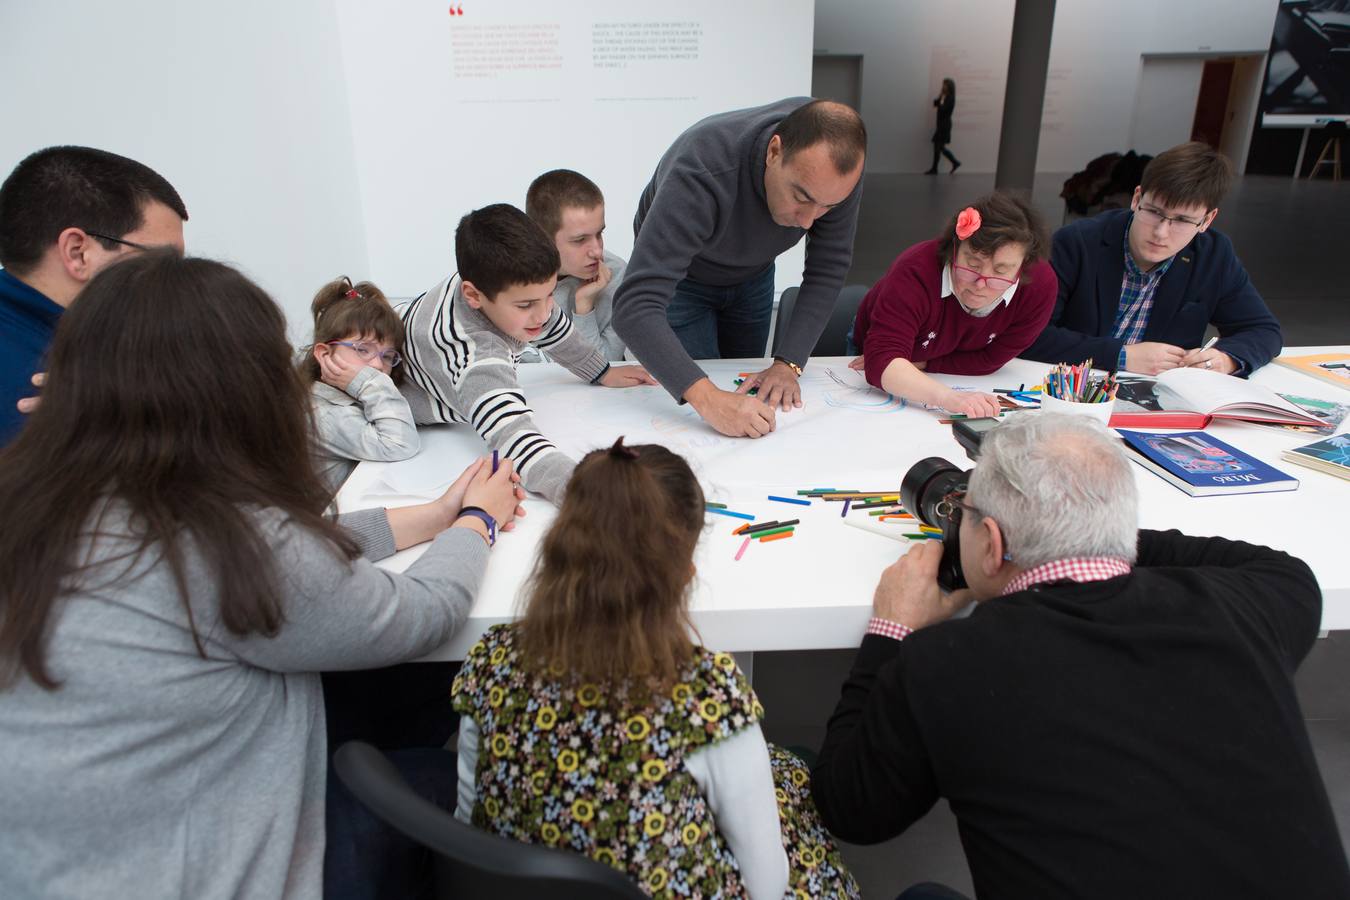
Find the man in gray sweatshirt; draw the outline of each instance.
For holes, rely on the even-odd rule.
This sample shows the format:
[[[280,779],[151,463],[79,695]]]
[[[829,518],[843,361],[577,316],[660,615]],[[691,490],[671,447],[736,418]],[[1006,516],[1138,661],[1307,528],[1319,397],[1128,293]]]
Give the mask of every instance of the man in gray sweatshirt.
[[[760,107],[714,115],[695,124],[672,143],[641,197],[635,219],[635,247],[614,302],[614,328],[635,356],[678,401],[689,402],[712,427],[726,435],[758,437],[775,428],[775,406],[786,410],[802,404],[797,379],[825,325],[850,266],[866,145],[866,132],[858,113],[845,105],[798,96]],[[805,267],[796,305],[778,356],[770,367],[745,380],[736,393],[716,388],[695,362],[694,358],[759,357],[765,352],[772,310],[775,258],[803,237],[808,236]],[[747,395],[756,386],[760,399]]]

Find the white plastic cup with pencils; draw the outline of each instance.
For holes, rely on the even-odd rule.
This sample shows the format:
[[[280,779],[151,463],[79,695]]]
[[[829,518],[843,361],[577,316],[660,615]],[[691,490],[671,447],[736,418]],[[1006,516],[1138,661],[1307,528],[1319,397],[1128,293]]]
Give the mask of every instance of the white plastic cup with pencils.
[[[1046,374],[1040,408],[1042,413],[1048,412],[1087,416],[1108,425],[1113,410],[1117,387],[1117,383],[1112,373],[1093,373],[1092,360],[1088,359],[1080,365],[1058,364]]]

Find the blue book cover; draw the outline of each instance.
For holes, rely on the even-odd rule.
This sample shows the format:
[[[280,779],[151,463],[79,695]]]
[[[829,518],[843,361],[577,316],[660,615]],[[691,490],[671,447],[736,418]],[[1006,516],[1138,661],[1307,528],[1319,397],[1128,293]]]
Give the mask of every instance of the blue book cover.
[[[1282,458],[1289,461],[1350,480],[1350,433],[1336,435],[1301,447],[1284,451]]]
[[[1300,485],[1297,479],[1201,431],[1161,433],[1140,432],[1118,429],[1119,433],[1134,452],[1136,461],[1192,496],[1295,490]]]

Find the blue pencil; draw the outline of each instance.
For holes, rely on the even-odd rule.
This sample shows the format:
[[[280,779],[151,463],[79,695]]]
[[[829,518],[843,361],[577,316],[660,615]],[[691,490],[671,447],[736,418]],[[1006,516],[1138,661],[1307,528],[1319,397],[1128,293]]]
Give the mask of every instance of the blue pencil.
[[[494,450],[492,454],[492,473],[494,474],[497,472],[499,464],[499,450]]]
[[[806,500],[769,495],[767,499],[773,501],[799,505],[811,505],[810,501]]]
[[[704,512],[727,516],[752,521],[756,518],[754,515],[742,513],[724,509],[706,508]]]
[[[851,504],[851,498],[845,501],[841,514],[841,517],[846,517],[849,511]]]

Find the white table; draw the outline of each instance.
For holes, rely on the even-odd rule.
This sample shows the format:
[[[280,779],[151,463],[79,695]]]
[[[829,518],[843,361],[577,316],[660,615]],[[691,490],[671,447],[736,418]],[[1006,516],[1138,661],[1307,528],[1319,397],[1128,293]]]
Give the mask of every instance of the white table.
[[[628,443],[659,442],[689,458],[709,499],[764,520],[801,518],[793,538],[750,546],[739,562],[733,558],[742,541],[730,533],[741,521],[711,514],[697,554],[698,575],[692,599],[693,618],[704,645],[735,651],[843,648],[856,646],[870,612],[871,595],[880,571],[905,551],[906,545],[843,525],[840,504],[817,501],[806,507],[767,501],[767,494],[795,496],[796,490],[817,487],[897,491],[903,474],[920,458],[940,455],[965,468],[971,464],[936,412],[904,405],[877,392],[840,386],[830,374],[849,379],[846,358],[813,358],[802,379],[805,408],[778,416],[778,431],[756,441],[726,438],[706,427],[689,406],[677,406],[662,388],[608,389],[586,385],[555,364],[521,365],[518,374],[541,431],[574,457],[626,434]],[[1280,451],[1311,441],[1316,436],[1242,423],[1215,423],[1210,433],[1300,478],[1301,488],[1295,492],[1192,498],[1138,466],[1142,527],[1240,539],[1292,551],[1311,565],[1324,592],[1323,629],[1350,629],[1350,543],[1345,539],[1344,516],[1350,508],[1350,482],[1280,461]],[[337,496],[340,510],[403,505],[435,497],[485,446],[467,425],[422,428],[423,449],[415,459],[399,463],[361,463]],[[556,514],[550,503],[531,497],[515,531],[500,536],[467,626],[431,658],[460,659],[487,627],[516,617],[518,591],[532,564],[538,542]],[[1346,400],[1350,393],[1274,364],[1258,372],[1254,381],[1287,393]],[[936,376],[947,383],[989,389],[1037,382],[1048,366],[1016,359],[994,376]],[[719,360],[702,364],[715,383],[728,388],[737,372],[757,370],[763,361]],[[381,564],[402,571],[423,551],[409,548]],[[1338,348],[1292,348],[1289,353],[1335,352]],[[850,519],[877,521],[858,511]]]

